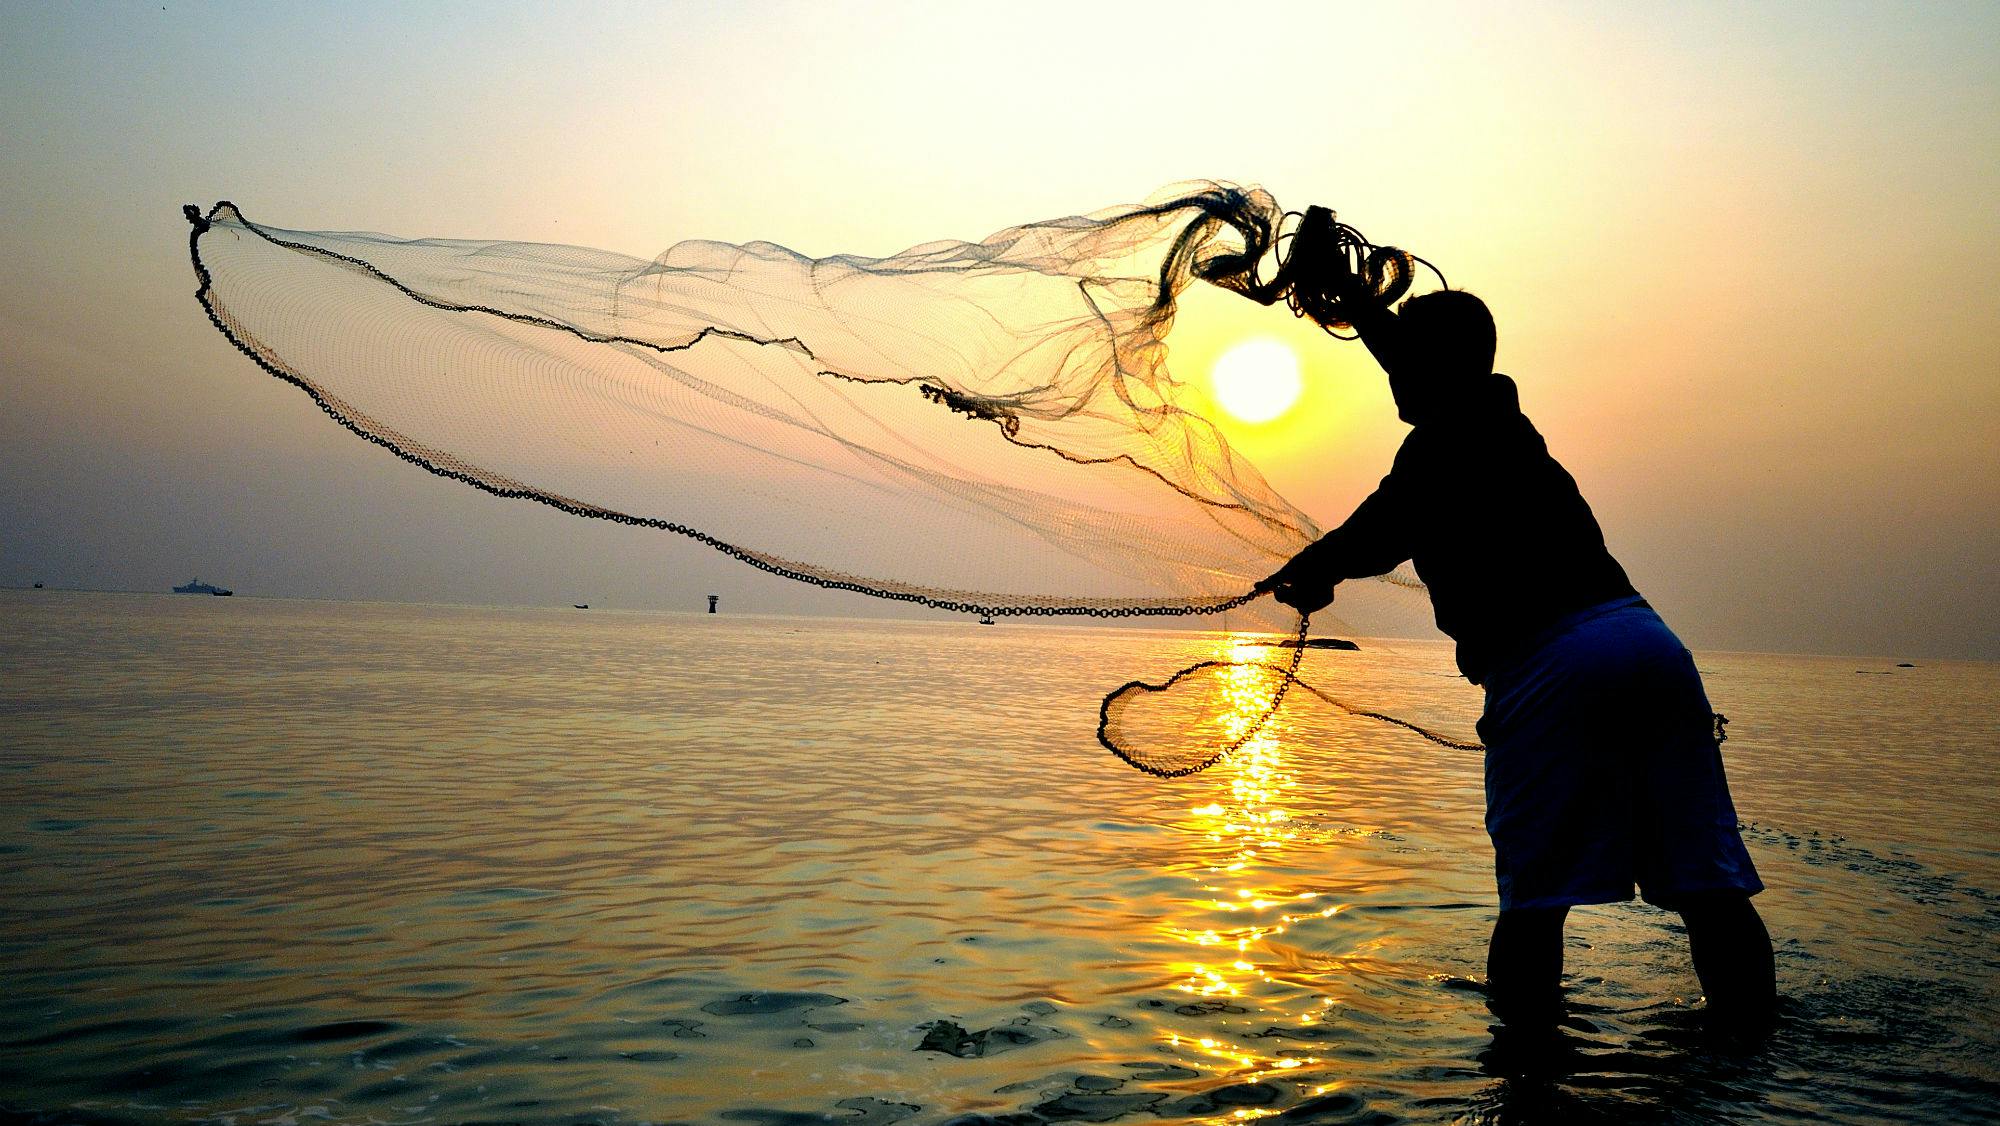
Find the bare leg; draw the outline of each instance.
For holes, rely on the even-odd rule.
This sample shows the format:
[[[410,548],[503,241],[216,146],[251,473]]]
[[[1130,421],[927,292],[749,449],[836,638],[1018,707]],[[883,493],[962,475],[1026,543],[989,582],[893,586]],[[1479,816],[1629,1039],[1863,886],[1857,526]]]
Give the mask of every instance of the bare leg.
[[[1774,1013],[1776,999],[1773,951],[1766,927],[1748,897],[1740,893],[1715,893],[1689,897],[1679,908],[1688,932],[1693,962],[1713,1014],[1759,1028],[1768,1025]]]
[[[1488,981],[1490,1007],[1503,1023],[1522,1027],[1552,1026],[1560,1015],[1560,982],[1563,964],[1563,929],[1568,907],[1502,910],[1496,922],[1489,948]]]

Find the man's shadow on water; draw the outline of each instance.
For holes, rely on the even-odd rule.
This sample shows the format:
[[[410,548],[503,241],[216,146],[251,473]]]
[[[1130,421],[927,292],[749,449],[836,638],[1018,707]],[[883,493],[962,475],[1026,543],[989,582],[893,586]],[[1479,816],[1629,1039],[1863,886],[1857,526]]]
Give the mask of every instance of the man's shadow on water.
[[[1476,1057],[1479,1073],[1496,1080],[1475,1097],[1461,1122],[1499,1124],[1682,1122],[1721,1120],[1742,1107],[1763,1102],[1776,1044],[1796,1022],[1789,1004],[1780,997],[1778,1019],[1770,1025],[1747,1027],[1706,1011],[1661,1006],[1632,1019],[1612,1020],[1608,1010],[1573,1002],[1559,1023],[1527,1028],[1494,1023],[1492,1043]]]

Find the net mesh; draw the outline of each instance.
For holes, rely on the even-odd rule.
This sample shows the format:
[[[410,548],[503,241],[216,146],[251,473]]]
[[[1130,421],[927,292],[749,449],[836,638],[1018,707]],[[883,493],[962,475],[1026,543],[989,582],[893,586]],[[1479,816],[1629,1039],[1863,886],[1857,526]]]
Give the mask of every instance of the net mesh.
[[[534,500],[577,515],[671,531],[787,579],[947,610],[998,616],[1168,617],[1227,614],[1229,627],[1305,637],[1305,621],[1249,588],[1320,533],[1183,400],[1165,360],[1178,295],[1197,278],[1269,303],[1278,296],[1257,270],[1272,254],[1284,216],[1264,191],[1203,182],[1165,190],[1147,203],[1013,227],[978,242],[934,241],[885,258],[811,258],[771,243],[682,242],[652,261],[570,246],[286,230],[250,221],[231,203],[186,210],[200,299],[217,328],[267,371],[298,386],[343,427],[426,469],[497,495]],[[1302,645],[1272,659],[1199,664],[1158,687],[1134,681],[1105,699],[1099,737],[1134,766],[1166,776],[1199,770],[1253,737],[1295,684]],[[1204,721],[1152,697],[1186,702],[1225,688],[1234,694],[1227,718]]]

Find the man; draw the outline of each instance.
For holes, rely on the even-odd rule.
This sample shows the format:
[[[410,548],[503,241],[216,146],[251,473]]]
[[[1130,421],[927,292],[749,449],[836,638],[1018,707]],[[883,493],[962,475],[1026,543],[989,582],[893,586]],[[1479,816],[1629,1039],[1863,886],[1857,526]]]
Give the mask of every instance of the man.
[[[1563,925],[1570,906],[1630,900],[1635,882],[1647,901],[1681,913],[1711,1012],[1762,1024],[1775,1002],[1771,941],[1749,897],[1763,889],[1738,833],[1708,702],[1690,654],[1630,584],[1576,485],[1520,410],[1515,383],[1494,371],[1495,325],[1484,303],[1468,292],[1446,290],[1410,299],[1397,314],[1367,299],[1359,283],[1338,264],[1327,286],[1348,296],[1339,306],[1386,371],[1401,419],[1413,427],[1379,488],[1344,522],[1259,585],[1304,614],[1329,604],[1337,582],[1382,573],[1409,559],[1429,588],[1439,628],[1455,639],[1460,670],[1487,691],[1480,731],[1486,750],[1487,827],[1494,845],[1501,908],[1488,951],[1489,997],[1495,1013],[1510,1025],[1549,1026],[1559,1017]]]

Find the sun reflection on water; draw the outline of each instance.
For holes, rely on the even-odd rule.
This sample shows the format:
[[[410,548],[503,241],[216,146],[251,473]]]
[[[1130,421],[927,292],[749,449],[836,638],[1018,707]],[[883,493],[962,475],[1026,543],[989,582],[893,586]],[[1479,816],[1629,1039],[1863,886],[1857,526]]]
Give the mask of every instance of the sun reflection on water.
[[[1319,891],[1271,881],[1285,853],[1301,836],[1288,805],[1297,781],[1286,763],[1285,744],[1289,729],[1280,710],[1212,773],[1227,781],[1227,792],[1191,809],[1190,829],[1203,839],[1202,861],[1186,870],[1198,882],[1199,894],[1186,901],[1182,920],[1165,925],[1164,934],[1194,949],[1170,967],[1190,1001],[1179,1012],[1213,1018],[1223,1027],[1241,1020],[1247,1029],[1273,1023],[1271,1007],[1296,989],[1274,976],[1280,961],[1271,941],[1301,920],[1338,914],[1339,904],[1324,904]],[[1281,676],[1267,664],[1269,649],[1258,638],[1234,637],[1225,640],[1219,658],[1233,663],[1222,669],[1217,691],[1218,724],[1230,739],[1239,738],[1266,717]],[[1239,1037],[1189,1036],[1166,1030],[1162,1039],[1172,1048],[1201,1054],[1223,1065],[1235,1082],[1279,1077],[1322,1061],[1316,1055],[1251,1049]],[[1329,997],[1301,1004],[1294,1000],[1278,1018],[1294,1026],[1312,1026],[1334,1002]],[[1239,1109],[1229,1119],[1263,1117],[1276,1111]]]

